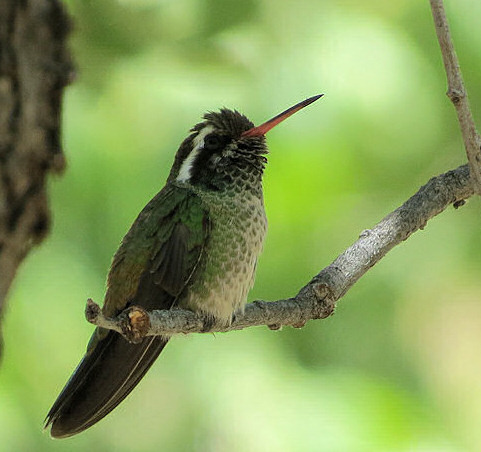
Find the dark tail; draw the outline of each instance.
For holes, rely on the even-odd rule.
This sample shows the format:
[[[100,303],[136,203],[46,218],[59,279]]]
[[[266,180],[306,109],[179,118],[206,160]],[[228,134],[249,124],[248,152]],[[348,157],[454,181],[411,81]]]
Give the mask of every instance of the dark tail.
[[[101,339],[87,352],[49,412],[46,419],[46,427],[51,426],[51,435],[55,438],[63,438],[79,433],[88,428],[100,420],[116,407],[134,388],[145,374],[168,342],[168,339],[161,337],[146,337],[141,344],[130,344],[119,334],[113,331],[109,331],[105,338]]]

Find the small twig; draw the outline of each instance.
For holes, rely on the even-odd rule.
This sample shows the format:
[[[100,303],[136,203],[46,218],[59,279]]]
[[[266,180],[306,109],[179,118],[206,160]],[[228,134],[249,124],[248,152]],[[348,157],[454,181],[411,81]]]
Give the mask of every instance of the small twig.
[[[447,94],[454,106],[456,110],[462,134],[471,174],[476,193],[481,194],[481,137],[477,131],[469,104],[467,92],[465,88],[458,59],[454,48],[444,7],[442,0],[430,0],[431,8],[438,40],[441,50],[447,77],[448,85],[448,89]]]
[[[244,314],[239,314],[231,325],[211,325],[210,319],[205,318],[193,312],[179,309],[147,312],[138,307],[130,307],[113,319],[104,317],[99,306],[89,299],[87,304],[86,315],[88,321],[98,326],[114,330],[122,334],[130,341],[137,342],[147,335],[170,335],[180,333],[209,332],[224,332],[241,329],[252,326],[266,325],[273,329],[279,329],[283,324],[301,328],[308,320],[326,318],[333,313],[336,303],[362,275],[378,262],[394,247],[406,239],[417,230],[423,229],[429,219],[445,210],[451,204],[458,208],[468,198],[474,194],[468,166],[466,165],[433,178],[400,207],[388,215],[373,228],[362,232],[358,240],[338,257],[333,263],[324,269],[303,288],[295,298],[281,300],[274,302],[256,301],[247,305]]]

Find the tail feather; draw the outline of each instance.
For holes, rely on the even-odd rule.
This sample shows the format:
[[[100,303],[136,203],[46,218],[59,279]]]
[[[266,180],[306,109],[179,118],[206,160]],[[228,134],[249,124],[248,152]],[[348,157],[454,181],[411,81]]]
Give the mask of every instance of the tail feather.
[[[116,332],[109,331],[106,337],[98,342],[84,357],[49,412],[46,419],[46,427],[51,426],[51,435],[56,438],[66,437],[79,433],[88,428],[103,418],[111,411],[131,392],[153,363],[169,340],[163,337],[145,338],[141,344],[131,344]]]

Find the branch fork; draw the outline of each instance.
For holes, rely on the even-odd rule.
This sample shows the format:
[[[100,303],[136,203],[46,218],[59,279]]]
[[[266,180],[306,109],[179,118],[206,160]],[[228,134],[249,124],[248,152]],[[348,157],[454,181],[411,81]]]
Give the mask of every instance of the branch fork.
[[[481,138],[476,128],[460,68],[459,60],[455,51],[444,7],[443,0],[430,0],[431,8],[437,36],[441,51],[447,77],[448,86],[447,95],[455,107],[463,139],[472,177],[472,183],[474,184],[476,193],[481,195]]]

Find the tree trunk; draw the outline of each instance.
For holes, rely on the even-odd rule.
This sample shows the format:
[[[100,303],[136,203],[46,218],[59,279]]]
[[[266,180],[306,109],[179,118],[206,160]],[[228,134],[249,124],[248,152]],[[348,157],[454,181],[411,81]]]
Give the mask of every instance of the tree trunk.
[[[61,103],[63,90],[72,78],[73,70],[69,54],[66,48],[66,39],[70,29],[70,23],[62,5],[56,0],[0,0],[0,319],[4,310],[6,297],[19,265],[33,246],[41,242],[49,231],[50,218],[46,183],[48,173],[60,173],[66,167],[60,140]]]

